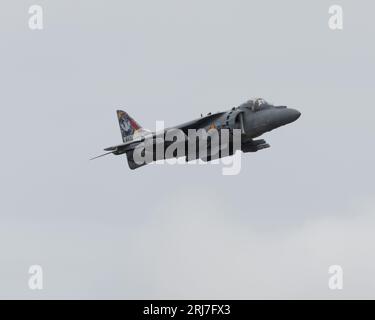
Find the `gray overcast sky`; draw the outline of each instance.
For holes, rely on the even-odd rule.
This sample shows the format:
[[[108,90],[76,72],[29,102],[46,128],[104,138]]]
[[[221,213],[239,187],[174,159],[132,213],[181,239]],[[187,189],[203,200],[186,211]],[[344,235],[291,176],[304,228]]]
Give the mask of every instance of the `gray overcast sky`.
[[[366,1],[172,1],[16,1],[4,0],[1,7],[0,139],[2,151],[0,173],[0,298],[375,298],[374,119],[374,1]],[[122,142],[114,110],[120,106],[145,127],[154,128],[156,120],[165,120],[167,127],[193,119],[203,113],[227,109],[255,96],[299,109],[303,114],[297,122],[265,135],[272,148],[243,156],[241,173],[236,176],[222,176],[220,166],[148,166],[131,172],[125,158],[111,156],[90,162],[89,158],[101,152],[102,148]],[[339,3],[344,9],[344,30],[335,32],[328,28],[328,6]],[[28,27],[28,10],[31,4],[43,5],[44,13],[44,31],[31,31]],[[34,264],[42,265],[44,273],[44,290],[32,292],[28,287],[28,267]],[[328,290],[328,266],[340,264],[344,270],[344,290]]]

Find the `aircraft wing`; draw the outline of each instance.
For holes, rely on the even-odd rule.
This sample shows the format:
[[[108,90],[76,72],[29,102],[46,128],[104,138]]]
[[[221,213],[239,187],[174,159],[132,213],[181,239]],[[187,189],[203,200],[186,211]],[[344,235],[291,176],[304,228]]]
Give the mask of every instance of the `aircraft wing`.
[[[167,131],[178,129],[183,131],[187,137],[189,129],[199,129],[205,127],[218,118],[226,112],[217,112],[219,113],[210,114],[206,116],[187,122],[177,126],[165,129],[163,132],[151,133],[147,135],[139,137],[133,140],[117,145],[109,147],[104,149],[107,153],[102,154],[89,160],[92,160],[112,153],[119,154],[134,150],[137,146],[139,144],[147,139],[153,138],[155,144],[161,140],[155,139],[159,136],[163,136]]]
[[[104,151],[108,151],[107,152],[98,156],[92,158],[89,160],[93,160],[106,155],[113,153],[115,153],[121,150],[121,153],[123,153],[129,150],[133,150],[138,144],[145,140],[145,137],[140,137],[136,139],[131,141],[130,141],[117,145],[109,147],[104,149]]]
[[[133,140],[117,145],[109,147],[104,149],[104,151],[115,151],[119,149],[126,150],[131,150],[135,148],[136,146],[147,138],[147,136],[143,136]],[[151,135],[150,136],[151,138]]]
[[[206,116],[187,122],[182,124],[175,127],[174,128],[182,130],[187,136],[188,133],[188,129],[197,129],[205,127],[213,121],[214,121],[225,113],[226,112],[217,112],[219,113],[210,114]]]
[[[218,118],[226,112],[218,112],[220,113],[211,114],[182,124],[177,126],[168,128],[161,132],[151,133],[148,135],[140,137],[125,143],[110,147],[104,149],[104,151],[115,151],[120,149],[123,151],[128,151],[132,150],[136,148],[138,144],[148,139],[155,138],[163,135],[168,131],[172,131],[177,129],[182,130],[187,137],[189,129],[197,129],[202,128],[208,125],[213,121]]]

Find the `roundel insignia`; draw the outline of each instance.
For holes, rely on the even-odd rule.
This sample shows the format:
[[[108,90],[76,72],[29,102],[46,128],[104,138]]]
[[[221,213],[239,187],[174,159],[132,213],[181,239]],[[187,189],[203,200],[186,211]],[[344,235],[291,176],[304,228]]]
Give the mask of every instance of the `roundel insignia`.
[[[215,123],[211,123],[211,124],[208,129],[208,130],[212,129],[216,129],[216,127]]]

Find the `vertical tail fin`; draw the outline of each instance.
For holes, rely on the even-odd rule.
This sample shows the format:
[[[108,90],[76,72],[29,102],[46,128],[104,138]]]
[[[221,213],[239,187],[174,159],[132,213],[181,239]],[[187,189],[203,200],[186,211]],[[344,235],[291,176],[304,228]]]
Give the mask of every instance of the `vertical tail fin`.
[[[134,133],[138,130],[142,128],[137,122],[124,111],[120,110],[117,110],[117,115],[120,127],[123,142],[126,142],[132,140],[133,138]]]

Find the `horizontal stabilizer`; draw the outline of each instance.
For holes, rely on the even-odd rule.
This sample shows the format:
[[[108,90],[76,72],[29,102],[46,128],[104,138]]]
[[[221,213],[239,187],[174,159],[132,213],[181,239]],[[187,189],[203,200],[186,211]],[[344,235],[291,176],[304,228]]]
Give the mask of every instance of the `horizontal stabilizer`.
[[[90,159],[91,160],[93,160],[107,155],[113,153],[112,151],[110,152],[108,152],[97,156]]]

